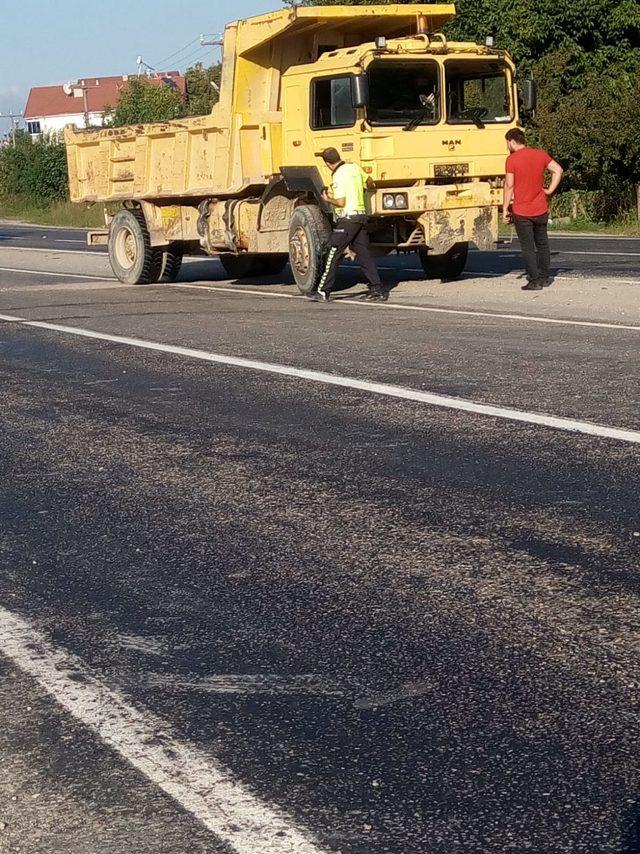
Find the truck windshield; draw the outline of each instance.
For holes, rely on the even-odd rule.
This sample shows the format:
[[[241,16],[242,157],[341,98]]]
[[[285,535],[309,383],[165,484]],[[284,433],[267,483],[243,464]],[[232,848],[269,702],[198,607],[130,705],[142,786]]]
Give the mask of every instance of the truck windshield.
[[[509,123],[512,119],[512,109],[509,91],[509,80],[508,71],[503,62],[491,60],[453,60],[445,63],[447,119],[449,123],[483,125],[489,123]]]
[[[437,63],[425,61],[408,63],[384,60],[372,64],[368,72],[369,76],[370,99],[368,111],[368,119],[371,125],[400,125],[405,126],[410,123],[435,124],[440,121],[440,92],[438,68]]]

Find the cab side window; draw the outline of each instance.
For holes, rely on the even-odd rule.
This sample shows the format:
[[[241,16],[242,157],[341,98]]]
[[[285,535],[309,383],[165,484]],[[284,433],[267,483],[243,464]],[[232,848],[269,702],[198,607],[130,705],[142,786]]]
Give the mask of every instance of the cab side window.
[[[312,129],[317,130],[341,127],[352,127],[356,119],[356,113],[352,101],[351,76],[342,76],[331,78],[321,78],[312,82]]]

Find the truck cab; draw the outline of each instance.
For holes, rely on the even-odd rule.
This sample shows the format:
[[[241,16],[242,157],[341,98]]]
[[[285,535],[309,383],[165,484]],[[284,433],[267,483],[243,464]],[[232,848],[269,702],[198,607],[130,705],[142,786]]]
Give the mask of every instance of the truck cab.
[[[306,167],[311,176],[319,163],[313,154],[329,146],[336,147],[346,160],[359,163],[370,179],[369,205],[372,244],[381,252],[399,250],[419,252],[427,269],[438,266],[452,276],[461,272],[469,243],[480,249],[491,249],[497,239],[505,160],[505,132],[517,123],[518,103],[513,62],[505,55],[481,46],[447,43],[444,37],[432,38],[425,36],[391,40],[381,37],[370,44],[326,51],[313,64],[294,66],[282,76],[283,129],[283,175],[296,187]]]

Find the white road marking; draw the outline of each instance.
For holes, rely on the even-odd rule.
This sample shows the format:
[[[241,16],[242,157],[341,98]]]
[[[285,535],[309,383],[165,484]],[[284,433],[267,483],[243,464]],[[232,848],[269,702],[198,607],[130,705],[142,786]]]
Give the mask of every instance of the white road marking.
[[[263,296],[267,296],[277,298],[295,300],[306,300],[303,295],[296,293],[292,294],[279,292],[245,288],[242,286],[233,287],[229,286],[205,285],[186,283],[172,283],[168,287],[179,289],[187,289],[207,291],[218,291],[235,295],[244,294]]]
[[[587,251],[555,249],[555,253],[562,255],[573,255],[596,256],[619,257],[640,257],[640,252],[635,252]]]
[[[98,256],[106,253],[86,250],[67,250],[51,248],[31,247],[4,246],[0,243],[0,249],[5,249],[9,251],[20,252],[34,252],[63,255],[81,255]]]
[[[303,694],[310,695],[341,697],[346,695],[345,689],[329,679],[311,674],[283,677],[272,674],[219,674],[203,677],[186,678],[159,673],[149,673],[143,677],[145,686],[172,691],[182,690],[216,694],[231,694],[246,695],[250,694],[281,695]],[[136,675],[138,685],[140,677]]]
[[[86,274],[76,274],[59,272],[35,270],[16,268],[0,267],[0,271],[33,275],[37,275],[53,277],[58,277],[79,279],[88,280],[109,281],[109,276],[97,276]]]
[[[590,277],[585,274],[581,275],[569,276],[555,276],[554,281],[579,282],[586,282],[596,280],[599,286],[606,284],[607,287],[614,287],[619,284],[626,284],[635,286],[640,285],[640,278],[633,279],[611,278],[605,279],[594,276]]]
[[[546,414],[515,409],[398,386],[279,364],[269,363],[157,342],[39,321],[32,321],[1,314],[0,319],[30,327],[120,344],[141,349],[177,355],[214,364],[219,364],[362,391],[376,395],[422,403],[430,406],[547,427],[568,432],[612,439],[619,441],[640,444],[640,432]]]
[[[640,326],[592,321],[584,321],[555,318],[533,315],[515,314],[422,306],[408,305],[397,303],[374,303],[362,302],[355,298],[345,296],[333,303],[372,309],[397,310],[480,317],[559,325],[579,326],[640,332]],[[171,286],[175,288],[211,291],[219,291],[223,293],[256,295],[260,296],[301,300],[305,300],[304,296],[296,294],[286,294],[253,289],[237,288],[211,285],[210,286],[184,283],[178,283]]]
[[[236,854],[322,854],[322,849],[283,812],[258,798],[210,755],[177,737],[165,721],[148,711],[136,708],[117,691],[110,688],[76,656],[55,646],[29,623],[16,614],[0,606],[0,653],[29,675],[68,712],[97,734],[101,740],[204,824],[219,839],[229,845]]]
[[[631,241],[640,242],[640,238],[626,235],[594,234],[584,233],[586,234],[560,232],[551,230],[549,233],[550,238],[554,239],[586,241],[596,240],[621,241]]]
[[[369,697],[364,697],[356,699],[353,704],[355,708],[366,710],[373,709],[421,696],[429,692],[433,692],[435,687],[432,683],[425,681],[413,683],[407,683],[399,690],[389,692]]]

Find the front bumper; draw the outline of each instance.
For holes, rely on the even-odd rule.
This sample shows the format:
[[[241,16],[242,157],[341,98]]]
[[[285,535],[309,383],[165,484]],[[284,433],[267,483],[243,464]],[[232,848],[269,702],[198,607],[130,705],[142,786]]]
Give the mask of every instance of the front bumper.
[[[435,254],[443,254],[458,242],[470,242],[479,249],[486,250],[493,248],[498,238],[499,220],[498,212],[502,202],[502,190],[494,188],[486,180],[467,183],[410,187],[397,187],[392,190],[381,188],[372,193],[370,199],[370,212],[372,217],[380,222],[401,218],[409,228],[403,241],[398,243],[398,248],[411,249],[425,247]],[[404,210],[388,210],[383,206],[383,197],[391,192],[407,194],[408,208]]]

